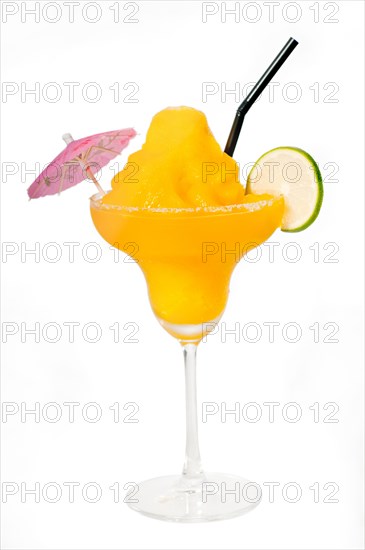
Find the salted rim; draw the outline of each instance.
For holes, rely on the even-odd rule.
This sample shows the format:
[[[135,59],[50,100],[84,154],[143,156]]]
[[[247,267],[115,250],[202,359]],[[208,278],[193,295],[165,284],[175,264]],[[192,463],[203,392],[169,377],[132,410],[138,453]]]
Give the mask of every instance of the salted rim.
[[[244,210],[247,212],[251,212],[259,210],[265,206],[271,206],[280,197],[274,197],[268,200],[262,200],[250,203],[244,203],[228,205],[198,207],[176,208],[178,207],[154,208],[129,206],[108,204],[102,204],[101,200],[104,195],[98,193],[89,198],[93,208],[101,210],[116,211],[131,213],[168,213],[174,214],[181,213],[224,213]]]

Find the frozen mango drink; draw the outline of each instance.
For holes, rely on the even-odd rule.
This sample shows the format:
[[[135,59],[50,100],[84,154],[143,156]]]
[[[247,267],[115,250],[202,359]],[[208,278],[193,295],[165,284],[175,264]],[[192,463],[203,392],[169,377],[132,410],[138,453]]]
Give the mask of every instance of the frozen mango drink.
[[[215,327],[226,306],[232,272],[245,253],[264,242],[278,228],[291,232],[301,231],[311,225],[318,215],[324,197],[321,174],[313,158],[303,150],[293,147],[277,147],[262,155],[254,165],[244,187],[239,180],[239,168],[233,156],[244,118],[265,87],[299,43],[291,37],[237,110],[224,152],[215,139],[202,112],[188,107],[167,108],[154,116],[142,148],[130,155],[126,167],[113,178],[110,192],[104,193],[91,168],[90,160],[98,159],[101,167],[118,154],[137,133],[131,128],[97,135],[74,141],[68,133],[64,137],[68,147],[54,160],[63,164],[62,178],[52,184],[44,170],[28,190],[30,198],[53,194],[76,184],[88,175],[100,192],[91,198],[91,214],[96,229],[105,240],[137,261],[145,276],[151,306],[161,325],[181,343],[184,353],[186,417],[186,446],[184,466],[181,475],[170,475],[145,480],[134,487],[127,502],[131,508],[150,517],[172,521],[195,522],[223,519],[246,513],[260,502],[261,488],[239,476],[203,470],[199,452],[196,376],[196,350],[203,336]],[[76,167],[77,177],[72,179],[68,176],[68,166]]]
[[[239,167],[230,155],[223,152],[210,130],[205,115],[200,111],[187,107],[164,109],[153,118],[144,144],[140,150],[130,155],[126,167],[113,178],[111,192],[91,197],[91,215],[98,232],[109,243],[134,258],[144,273],[153,310],[162,326],[183,345],[186,389],[186,446],[185,461],[182,475],[153,478],[138,484],[137,500],[129,504],[131,508],[154,518],[191,522],[221,519],[245,513],[259,503],[261,494],[246,493],[250,483],[242,477],[218,473],[204,473],[199,452],[196,380],[196,349],[202,337],[216,326],[225,308],[228,298],[230,279],[235,266],[245,253],[264,242],[279,227],[285,231],[299,231],[311,224],[318,214],[323,195],[322,182],[318,167],[310,155],[299,149],[291,147],[278,147],[261,156],[250,172],[245,188],[239,181]],[[238,492],[243,498],[223,500],[222,489]],[[299,178],[286,177],[289,167],[297,167]],[[270,169],[273,165],[277,168],[273,179]]]
[[[284,208],[283,198],[265,194],[247,194],[239,179],[239,169],[237,163],[222,151],[210,130],[205,115],[200,111],[187,107],[167,108],[154,116],[145,143],[140,150],[130,155],[126,167],[113,178],[111,191],[103,196],[94,196],[91,202],[92,219],[100,235],[112,245],[127,253],[131,253],[143,271],[147,281],[149,297],[153,310],[163,326],[180,339],[194,340],[202,336],[202,325],[218,320],[223,313],[228,297],[230,276],[238,260],[244,253],[265,241],[281,224]]]

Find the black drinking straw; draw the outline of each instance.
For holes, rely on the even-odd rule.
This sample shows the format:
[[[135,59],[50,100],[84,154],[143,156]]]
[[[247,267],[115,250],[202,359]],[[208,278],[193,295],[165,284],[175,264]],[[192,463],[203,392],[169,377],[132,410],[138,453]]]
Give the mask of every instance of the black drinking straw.
[[[225,153],[232,157],[234,152],[240,133],[245,115],[249,110],[265,88],[298,44],[298,43],[294,38],[290,38],[274,60],[238,108],[227,142],[225,149]]]

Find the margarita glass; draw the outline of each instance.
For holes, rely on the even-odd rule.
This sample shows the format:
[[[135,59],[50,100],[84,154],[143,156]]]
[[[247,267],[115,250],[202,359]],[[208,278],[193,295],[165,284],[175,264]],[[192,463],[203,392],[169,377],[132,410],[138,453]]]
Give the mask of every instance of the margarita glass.
[[[228,298],[230,277],[240,258],[248,251],[264,242],[280,225],[283,214],[284,204],[282,199],[266,195],[247,195],[243,203],[229,206],[216,206],[192,208],[151,208],[129,207],[103,203],[103,196],[99,194],[91,197],[91,216],[97,231],[108,243],[133,257],[145,274],[151,306],[160,324],[182,344],[184,356],[186,391],[186,454],[182,475],[161,477],[142,482],[138,485],[137,502],[129,504],[134,509],[152,517],[175,521],[195,522],[222,519],[242,514],[257,505],[260,499],[257,489],[250,493],[248,480],[227,474],[205,473],[202,468],[199,449],[196,389],[196,349],[201,339],[214,328],[222,315]],[[239,492],[241,498],[224,498],[225,492],[234,490]]]
[[[152,121],[142,148],[129,156],[128,163],[112,180],[112,189],[108,194],[100,193],[91,198],[91,215],[97,231],[108,243],[129,255],[138,263],[146,279],[151,306],[162,327],[180,342],[184,351],[186,391],[186,455],[182,474],[152,479],[139,484],[137,498],[130,506],[141,513],[160,519],[191,522],[222,519],[241,514],[254,507],[260,501],[260,494],[249,495],[247,489],[249,482],[242,478],[225,474],[203,473],[199,452],[196,389],[196,349],[202,338],[215,328],[223,313],[228,299],[230,278],[235,267],[244,254],[267,240],[277,228],[287,231],[302,231],[316,219],[322,203],[323,187],[320,172],[313,158],[301,149],[290,147],[276,148],[263,155],[251,169],[245,189],[239,182],[239,167],[232,157],[245,115],[298,43],[291,37],[239,107],[224,152],[212,134],[204,114],[190,107],[170,107],[158,113]],[[62,170],[76,164],[85,169],[100,191],[100,186],[85,161],[91,151],[90,140],[96,136],[101,168],[124,147],[136,132],[132,129],[117,132],[125,137],[114,149],[108,149],[110,134],[93,136],[70,147],[70,135],[64,136],[69,148],[54,160],[62,159]],[[27,191],[31,198],[60,192],[66,180],[68,187],[76,184],[83,175],[71,179],[64,170],[60,182],[53,185],[43,172]],[[288,182],[283,176],[272,180],[271,165],[279,167],[282,175],[287,162],[300,166],[301,178]],[[129,172],[130,166],[140,172],[135,180]],[[227,491],[235,493],[235,498],[227,500]],[[260,178],[252,176],[259,167]]]

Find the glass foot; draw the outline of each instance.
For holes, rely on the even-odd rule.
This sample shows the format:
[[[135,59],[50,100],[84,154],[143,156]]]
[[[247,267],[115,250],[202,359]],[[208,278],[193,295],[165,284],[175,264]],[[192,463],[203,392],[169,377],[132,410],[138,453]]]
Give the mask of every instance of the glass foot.
[[[195,522],[212,521],[226,519],[246,513],[258,505],[261,499],[261,489],[259,485],[237,476],[217,473],[206,473],[200,477],[194,478],[187,478],[183,476],[166,476],[151,479],[138,484],[138,490],[134,489],[126,501],[132,509],[148,516],[158,519],[179,522]]]

